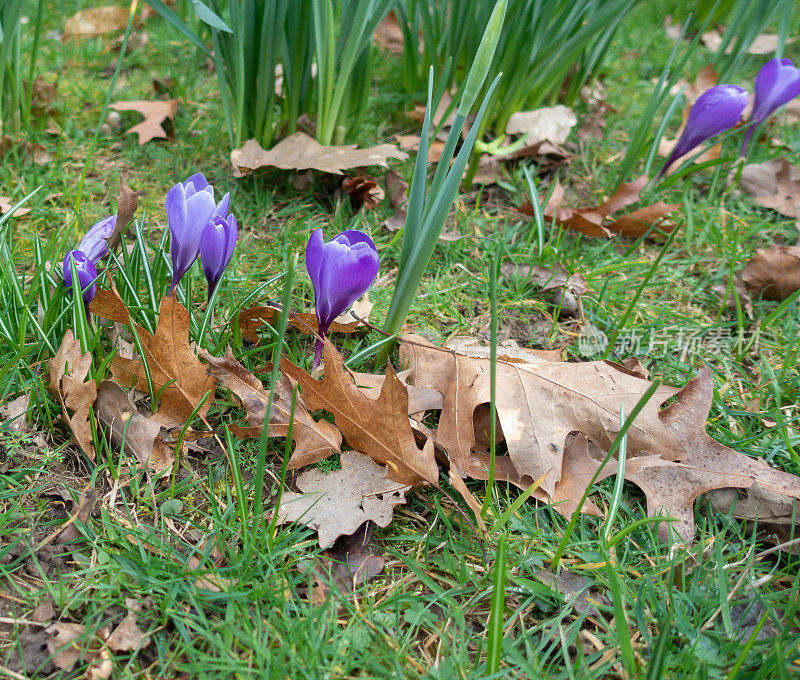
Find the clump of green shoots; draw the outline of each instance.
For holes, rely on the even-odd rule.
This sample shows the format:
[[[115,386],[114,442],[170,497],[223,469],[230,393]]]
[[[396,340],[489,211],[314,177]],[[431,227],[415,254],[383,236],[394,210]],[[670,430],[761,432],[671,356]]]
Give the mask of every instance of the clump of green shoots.
[[[384,331],[393,335],[400,331],[454,201],[491,97],[500,79],[499,73],[490,85],[465,140],[456,155],[456,147],[467,118],[485,83],[499,40],[506,12],[507,0],[498,0],[490,17],[470,71],[465,82],[461,99],[430,187],[427,189],[427,163],[432,111],[436,110],[441,94],[434,101],[433,90],[433,68],[429,76],[427,105],[420,144],[410,191],[406,221],[403,230],[396,285],[384,325]],[[392,349],[392,343],[386,343],[383,348],[380,360],[384,360]]]

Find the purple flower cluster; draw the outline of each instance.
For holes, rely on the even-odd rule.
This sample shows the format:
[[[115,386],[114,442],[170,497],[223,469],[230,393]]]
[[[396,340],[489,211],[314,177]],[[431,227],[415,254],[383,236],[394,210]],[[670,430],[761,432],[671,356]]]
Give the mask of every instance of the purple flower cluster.
[[[168,223],[171,235],[170,251],[173,268],[173,274],[170,289],[171,293],[200,254],[202,259],[204,273],[208,283],[208,296],[210,300],[231,258],[237,241],[238,227],[234,215],[228,212],[230,199],[228,193],[216,204],[213,188],[201,173],[196,173],[183,182],[175,185],[168,192],[165,203]],[[77,248],[67,253],[63,263],[63,274],[68,294],[72,296],[73,280],[71,262],[75,263],[84,301],[87,305],[95,296],[96,265],[109,254],[108,242],[116,224],[116,216],[110,216],[96,223],[86,234]]]
[[[202,259],[204,273],[208,283],[208,298],[210,299],[230,260],[237,241],[238,227],[234,215],[228,212],[230,199],[228,192],[216,203],[213,189],[201,173],[196,173],[183,182],[175,185],[168,192],[165,203],[171,237],[170,248],[173,272],[170,295],[199,255]]]
[[[659,173],[660,177],[679,158],[685,155],[712,137],[732,128],[738,124],[747,105],[749,96],[747,91],[737,85],[721,84],[709,89],[700,96],[691,108],[683,131],[672,152]],[[741,153],[745,155],[749,141],[757,125],[766,120],[773,112],[800,94],[800,69],[795,68],[791,60],[774,58],[763,66],[755,80],[755,95],[754,104]]]

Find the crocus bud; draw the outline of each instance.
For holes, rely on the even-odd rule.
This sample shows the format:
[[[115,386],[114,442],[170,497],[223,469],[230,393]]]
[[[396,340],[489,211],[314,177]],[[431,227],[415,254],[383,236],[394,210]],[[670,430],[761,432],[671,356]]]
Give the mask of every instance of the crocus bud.
[[[748,92],[736,85],[722,84],[710,88],[699,97],[690,110],[683,132],[666,162],[660,171],[659,176],[663,175],[672,163],[712,137],[734,127],[739,121],[748,101]]]
[[[745,137],[742,149],[742,156],[746,154],[747,146],[756,126],[767,119],[778,108],[800,95],[800,69],[795,68],[791,59],[781,59],[775,58],[768,61],[760,70],[755,81],[755,89],[754,104],[750,120],[750,126]]]
[[[86,234],[78,246],[78,250],[82,252],[96,265],[100,260],[108,255],[109,251],[107,241],[112,234],[116,223],[116,215],[105,218],[94,224]]]
[[[495,54],[497,45],[501,34],[506,11],[507,0],[498,0],[488,22],[474,59],[473,63],[468,74],[461,101],[458,110],[458,115],[466,117],[469,113],[485,81]]]
[[[230,214],[225,218],[215,213],[207,224],[203,232],[200,249],[204,274],[208,283],[208,298],[210,299],[224,272],[232,256],[237,240],[238,232],[237,223],[234,215]]]
[[[313,286],[315,298],[315,307],[320,335],[324,337],[334,319],[345,311],[370,288],[377,275],[379,267],[379,259],[375,245],[368,235],[358,230],[346,230],[325,244],[322,229],[317,229],[311,234],[306,251],[306,267]],[[318,340],[314,363],[315,368],[320,364],[322,353],[322,342]]]
[[[88,305],[95,296],[96,288],[94,281],[97,276],[96,267],[88,256],[80,250],[77,249],[67,252],[63,262],[63,272],[65,285],[71,298],[73,285],[71,260],[74,260],[82,293],[84,304]]]
[[[210,219],[218,210],[227,212],[229,197],[225,196],[218,207],[215,203],[214,191],[200,172],[181,183],[175,185],[168,192],[165,203],[171,237],[170,248],[173,270],[170,294],[198,256],[203,232]]]

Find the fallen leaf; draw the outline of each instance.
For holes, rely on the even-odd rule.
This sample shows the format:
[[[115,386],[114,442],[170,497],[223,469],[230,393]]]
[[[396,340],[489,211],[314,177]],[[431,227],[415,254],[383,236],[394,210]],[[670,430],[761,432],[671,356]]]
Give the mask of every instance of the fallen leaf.
[[[384,181],[394,213],[392,216],[384,221],[384,225],[391,231],[396,231],[403,227],[405,223],[408,203],[408,197],[407,193],[409,186],[396,171],[391,170],[386,173]]]
[[[558,510],[578,492],[565,492],[564,485],[574,485],[582,492],[586,484],[575,483],[574,447],[568,446],[572,433],[581,433],[598,449],[606,452],[619,431],[621,406],[630,414],[651,383],[633,369],[609,362],[562,363],[558,362],[514,363],[497,361],[496,409],[515,476],[505,466],[502,474],[517,485],[544,477],[540,490],[553,499]],[[755,480],[762,489],[800,499],[800,478],[774,469],[761,460],[753,460],[713,440],[705,431],[713,387],[707,370],[681,389],[660,385],[628,431],[626,477],[645,491],[650,516],[662,513],[678,519],[675,528],[680,536],[689,539],[694,531],[692,508],[695,497],[713,488],[749,488]],[[435,436],[436,445],[443,448],[452,464],[472,477],[485,478],[485,458],[473,453],[475,438],[473,415],[477,405],[488,403],[490,392],[489,360],[469,357],[428,344],[422,338],[402,339],[400,359],[414,370],[414,385],[439,390],[445,397]],[[600,462],[591,463],[590,447],[578,462],[594,473]],[[668,407],[661,407],[668,399],[674,399]],[[613,467],[603,472],[604,476],[613,473]]]
[[[391,521],[394,507],[405,502],[405,493],[412,487],[393,481],[387,477],[388,468],[377,464],[367,456],[354,451],[343,451],[341,455],[341,470],[326,474],[318,469],[307,470],[297,478],[297,487],[305,493],[284,492],[278,512],[278,523],[299,521],[318,532],[319,546],[324,549],[332,545],[338,536],[353,534],[365,521],[372,520],[377,526],[386,527]]]
[[[22,140],[16,140],[8,135],[3,135],[0,138],[0,157],[4,158],[10,154],[16,154],[16,159],[9,159],[9,162],[17,163],[21,161],[31,160],[38,165],[49,165],[54,161],[43,145]],[[24,214],[30,209],[21,209],[17,213],[18,217]]]
[[[343,179],[342,184],[342,190],[349,195],[354,211],[357,212],[362,209],[367,210],[371,209],[378,205],[384,198],[384,192],[373,177],[367,175],[365,176],[348,176]]]
[[[421,139],[419,135],[395,135],[399,148],[405,150],[418,150]],[[444,142],[435,138],[429,145],[428,154],[428,163],[438,163],[442,156],[444,149]]]
[[[124,390],[113,381],[105,380],[100,385],[94,406],[99,421],[108,429],[112,443],[116,446],[124,446],[126,451],[134,456],[139,463],[146,466],[156,474],[171,468],[174,463],[173,449],[159,436],[163,425],[153,419],[140,414]]]
[[[51,636],[47,641],[47,647],[52,656],[53,663],[62,670],[70,670],[83,658],[86,651],[86,646],[82,639],[85,633],[85,625],[66,622],[56,622],[47,628],[46,632]]]
[[[90,421],[90,410],[97,395],[97,387],[94,380],[87,380],[92,361],[91,352],[82,353],[80,343],[74,336],[72,330],[68,328],[57,353],[50,363],[49,370],[50,379],[49,389],[58,399],[62,408],[62,418],[71,429],[75,441],[87,457],[94,462],[96,454],[93,442]],[[71,410],[73,415],[68,415]]]
[[[116,250],[125,229],[132,221],[138,206],[138,200],[142,191],[132,191],[128,185],[124,175],[120,174],[120,189],[117,199],[117,210],[116,219],[112,233],[107,240],[107,244],[110,252]]]
[[[720,444],[705,433],[705,421],[712,402],[713,388],[709,370],[704,367],[697,376],[676,394],[675,401],[661,411],[659,417],[677,436],[688,454],[683,461],[669,460],[669,454],[662,449],[653,448],[641,463],[628,451],[625,478],[638,486],[646,495],[648,515],[670,517],[673,521],[660,524],[659,535],[667,539],[671,528],[684,540],[690,540],[694,533],[694,502],[697,497],[711,490],[729,488],[750,490],[756,488],[774,497],[781,496],[790,506],[794,499],[800,499],[800,478],[773,468],[762,459],[752,458]],[[599,457],[604,456],[603,448],[591,441],[584,459],[583,474],[593,473],[600,465]],[[599,480],[614,474],[616,464],[600,472]]]
[[[81,10],[67,19],[62,35],[62,39],[80,36],[96,36],[111,32],[122,30],[126,28],[129,15],[129,11],[126,7],[106,6]]]
[[[457,112],[456,107],[452,106],[454,92],[444,92],[436,110],[431,117],[431,124],[432,128],[442,127],[443,137],[446,138],[447,134],[444,130],[452,126]],[[411,111],[407,111],[405,115],[411,120],[422,123],[424,121],[426,110],[426,106],[422,105],[417,105]]]
[[[725,300],[725,308],[730,312],[736,312],[737,308],[737,299],[749,318],[753,318],[753,308],[751,296],[742,279],[742,275],[740,272],[735,274],[732,288],[729,292],[727,279],[719,284],[712,286],[712,290],[719,296],[720,301]]]
[[[742,280],[753,296],[771,300],[784,300],[800,288],[800,246],[773,246],[769,248],[758,250],[755,256],[748,261],[742,273]]]
[[[352,593],[357,587],[367,583],[381,573],[385,565],[385,558],[380,554],[376,543],[373,538],[374,522],[369,520],[364,523],[351,535],[339,536],[331,547],[324,551],[319,562],[320,569],[328,571],[343,594]]]
[[[407,381],[411,371],[407,370],[397,374],[397,378],[401,381],[408,391],[408,414],[411,415],[429,410],[436,410],[443,408],[443,398],[441,393],[435,390],[419,388],[413,385],[409,385]],[[356,372],[351,372],[354,382],[362,393],[371,399],[377,399],[385,381],[385,375],[379,375]]]
[[[427,482],[434,485],[438,484],[438,470],[434,456],[433,442],[427,441],[420,451],[408,418],[408,392],[397,377],[391,364],[387,363],[385,380],[377,399],[371,399],[360,391],[352,376],[343,366],[343,358],[326,338],[324,350],[325,377],[318,382],[305,371],[287,360],[281,362],[284,372],[300,383],[304,400],[311,410],[322,409],[334,415],[335,423],[350,446],[389,468],[389,478],[402,484],[417,485]]]
[[[522,347],[513,339],[498,341],[497,355],[501,360],[513,363],[539,363],[543,361],[553,361],[553,352],[560,352],[560,350],[541,350]],[[476,338],[469,336],[453,336],[444,344],[446,348],[468,357],[489,359],[490,355],[490,347],[482,343]]]
[[[563,225],[589,236],[610,237],[617,234],[635,238],[645,235],[656,226],[661,231],[671,232],[675,225],[660,222],[665,216],[681,207],[681,204],[666,204],[661,201],[641,208],[619,218],[609,221],[613,213],[640,200],[640,193],[648,182],[648,176],[644,175],[629,183],[623,183],[609,199],[600,205],[582,208],[564,208],[560,207],[564,192],[560,184],[557,185],[543,211],[545,218],[554,220],[556,224]],[[531,217],[535,215],[531,201],[527,201],[520,206],[519,211]]]
[[[705,496],[714,511],[724,514],[730,514],[737,518],[760,523],[779,524],[790,526],[794,524],[796,520],[795,503],[783,495],[760,488],[756,481],[751,487],[743,489],[734,489],[730,488],[718,489],[707,492]]]
[[[682,26],[679,24],[674,24],[671,16],[667,15],[664,19],[664,25],[665,35],[670,39],[674,41],[678,40],[680,38],[682,30]]]
[[[557,145],[564,144],[571,130],[577,124],[577,118],[571,109],[562,105],[557,105],[552,107],[545,107],[530,111],[516,112],[510,116],[505,130],[507,134],[521,134],[526,135],[526,145],[531,146],[546,140]]]
[[[800,168],[790,164],[782,157],[759,164],[748,164],[743,169],[741,186],[744,191],[755,196],[755,202],[764,207],[770,208],[785,216],[800,221]]]
[[[409,155],[390,144],[385,144],[359,149],[354,145],[332,146],[323,146],[303,132],[297,132],[281,141],[267,152],[253,139],[246,141],[244,146],[231,152],[231,162],[234,167],[234,175],[238,177],[263,167],[275,167],[287,170],[314,169],[339,175],[346,169],[379,165],[386,167],[388,159],[406,160]]]
[[[254,345],[259,343],[258,329],[265,324],[274,325],[278,320],[281,310],[277,305],[256,306],[240,312],[238,322],[243,338]],[[352,333],[368,319],[373,303],[369,300],[369,296],[366,294],[353,304],[350,309],[335,319],[329,328],[328,333]],[[318,322],[315,312],[292,312],[289,317],[289,324],[300,332],[313,335],[318,333]]]
[[[47,598],[31,613],[31,620],[40,623],[50,621],[57,617],[54,607],[54,602],[52,598]]]
[[[591,580],[584,575],[564,570],[556,574],[548,570],[542,570],[535,573],[538,579],[561,594],[576,612],[583,613],[596,618],[601,618],[601,613],[598,607],[610,607],[612,603],[606,593],[596,588]]]
[[[779,36],[774,34],[769,34],[763,33],[756,36],[748,47],[747,52],[754,55],[759,55],[774,54],[778,48],[779,42]],[[717,52],[721,46],[723,37],[718,30],[714,29],[703,34],[701,38],[704,45],[713,52]],[[726,47],[725,54],[731,54],[736,47],[736,37]],[[794,43],[797,38],[790,38],[786,40],[786,44]]]
[[[154,390],[160,394],[160,404],[152,419],[169,428],[183,425],[208,391],[212,392],[198,413],[201,418],[205,416],[213,400],[216,379],[207,374],[205,365],[200,362],[190,344],[188,311],[177,300],[174,294],[163,298],[160,307],[158,323],[154,335],[137,325],[136,330],[147,361]],[[126,359],[116,355],[111,362],[112,375],[119,384],[145,392],[149,391],[143,363],[138,359]],[[121,319],[110,317],[116,322]]]
[[[134,111],[142,114],[145,118],[142,122],[127,130],[126,134],[138,134],[140,146],[155,138],[166,138],[167,134],[161,124],[167,119],[173,120],[177,110],[178,100],[156,101],[137,100],[117,102],[109,106],[116,111]]]
[[[106,642],[109,649],[116,652],[125,651],[134,651],[147,646],[150,643],[146,633],[139,628],[137,620],[137,615],[135,611],[129,611],[123,620],[111,634]]]
[[[5,430],[19,434],[29,433],[30,429],[26,421],[26,416],[29,405],[29,394],[25,393],[0,407],[0,417],[2,417]]]
[[[527,278],[543,291],[554,291],[550,301],[559,311],[562,318],[578,314],[580,310],[579,298],[589,290],[588,286],[583,276],[579,274],[569,274],[559,262],[553,269],[540,266],[520,265],[508,263],[501,266],[501,271],[506,277],[517,276],[522,276]]]
[[[12,199],[9,197],[0,196],[0,214],[5,214],[9,212],[18,201],[18,199]],[[14,213],[14,217],[20,218],[30,213],[32,208],[19,207]]]
[[[373,42],[380,47],[392,53],[399,54],[403,53],[404,39],[403,33],[394,10],[391,10],[377,26],[373,34]]]
[[[231,427],[232,432],[241,437],[260,437],[269,398],[269,391],[265,390],[260,380],[241,365],[230,351],[221,359],[203,351],[202,355],[209,363],[208,372],[240,399],[246,412],[248,427]],[[314,421],[308,412],[302,398],[298,395],[294,408],[294,420],[292,428],[292,439],[296,445],[288,466],[294,468],[312,464],[340,451],[342,438],[340,432],[326,420]],[[291,413],[294,383],[285,375],[275,388],[269,427],[269,436],[287,437]]]

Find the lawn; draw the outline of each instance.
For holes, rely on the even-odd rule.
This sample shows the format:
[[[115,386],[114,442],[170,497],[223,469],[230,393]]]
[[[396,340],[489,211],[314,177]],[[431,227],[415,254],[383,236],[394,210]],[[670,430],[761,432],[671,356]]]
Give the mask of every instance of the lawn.
[[[336,417],[348,446],[302,470],[286,466],[294,445],[286,436],[236,436],[250,412],[225,381],[165,436],[168,464],[157,471],[107,433],[116,426],[103,416],[99,397],[86,414],[92,461],[61,415],[64,388],[52,389],[52,361],[69,330],[77,337],[74,357],[91,352],[90,379],[110,382],[117,355],[133,362],[153,332],[162,348],[184,333],[184,351],[203,356],[203,369],[229,349],[246,372],[263,382],[263,403],[279,408],[273,360],[295,364],[302,396],[316,420],[335,420],[311,402],[315,337],[287,323],[281,299],[295,312],[310,312],[316,297],[303,260],[310,235],[321,227],[327,239],[354,228],[370,235],[381,258],[366,326],[329,336],[351,371],[382,376],[383,325],[397,281],[403,240],[385,224],[393,214],[390,169],[411,185],[417,155],[346,174],[372,177],[386,198],[357,210],[337,174],[265,168],[237,177],[214,62],[157,13],[139,8],[132,29],[78,37],[63,36],[67,19],[92,4],[81,0],[54,0],[35,35],[37,2],[23,3],[22,46],[36,45],[36,73],[52,92],[35,92],[32,116],[14,131],[4,117],[0,202],[25,205],[0,223],[0,406],[27,395],[25,414],[13,421],[0,410],[0,677],[175,678],[791,678],[800,677],[800,568],[793,498],[755,487],[688,500],[695,527],[688,541],[648,508],[643,486],[614,473],[592,485],[589,499],[600,515],[561,513],[529,476],[517,486],[504,480],[448,479],[444,441],[438,441],[436,480],[414,482],[383,527],[369,522],[323,551],[316,531],[300,522],[278,523],[272,511],[313,470],[348,483],[345,450],[359,448]],[[736,159],[742,135],[723,139],[723,162],[642,189],[642,204],[678,204],[662,223],[639,236],[586,236],[549,217],[530,218],[518,209],[531,198],[531,176],[542,200],[563,185],[566,206],[598,206],[614,192],[618,173],[676,41],[664,28],[667,13],[682,22],[688,2],[635,3],[610,42],[603,66],[571,106],[577,119],[559,153],[504,162],[495,183],[461,186],[410,307],[403,330],[418,337],[388,357],[398,371],[408,367],[414,349],[467,336],[478,344],[488,372],[493,351],[554,350],[573,373],[607,358],[628,368],[594,364],[628,379],[680,388],[708,381],[684,432],[689,448],[710,438],[771,470],[800,476],[798,295],[777,300],[745,288],[737,277],[760,249],[796,244],[800,221],[759,204],[741,185]],[[209,307],[199,261],[185,275],[176,298],[189,310],[167,335],[159,335],[171,270],[165,198],[171,187],[201,171],[220,197],[227,192],[239,227],[237,249]],[[116,253],[97,268],[99,289],[115,287],[141,338],[110,311],[88,315],[64,290],[62,262],[93,224],[117,211],[120,176],[139,194],[138,210]],[[419,135],[422,123],[406,114],[426,102],[426,83],[410,89],[402,55],[375,45],[364,120],[344,141],[364,147],[395,142],[395,135]],[[620,430],[646,390],[631,395],[620,388],[615,415],[596,442],[620,470],[639,461],[638,429]],[[751,142],[747,163],[783,158],[795,164],[800,146],[798,119],[779,112]],[[127,130],[142,121],[139,113],[106,109],[106,102],[176,100],[163,137],[141,144]],[[525,403],[535,419],[563,418],[566,441],[587,417],[557,392]],[[691,84],[716,55],[691,34],[680,41],[680,76]],[[489,408],[475,419],[475,447],[506,459],[513,443],[491,437]],[[728,72],[729,81],[753,91],[753,79],[772,54],[744,54]],[[526,267],[558,268],[583,279],[555,290],[529,277]],[[129,407],[150,418],[165,392],[140,384]],[[277,304],[273,319],[248,332],[238,322],[243,310]],[[800,35],[800,6],[764,27],[769,34]],[[446,418],[430,411],[413,422],[419,447]],[[358,404],[359,432],[380,427],[381,406]],[[175,6],[211,49],[212,41],[186,1]],[[650,405],[652,418],[682,400],[673,391]],[[496,363],[498,395],[516,364],[507,358]],[[646,151],[620,180],[631,182],[645,171]],[[664,136],[677,137],[682,106],[669,119]],[[667,107],[666,100],[647,126],[652,140]],[[800,42],[788,41],[783,56],[800,61]],[[559,105],[562,90],[536,105]],[[436,387],[419,374],[414,390]],[[326,381],[337,365],[328,353]],[[418,394],[403,382],[398,394]],[[125,401],[131,381],[117,388]],[[656,156],[651,177],[665,160]]]

